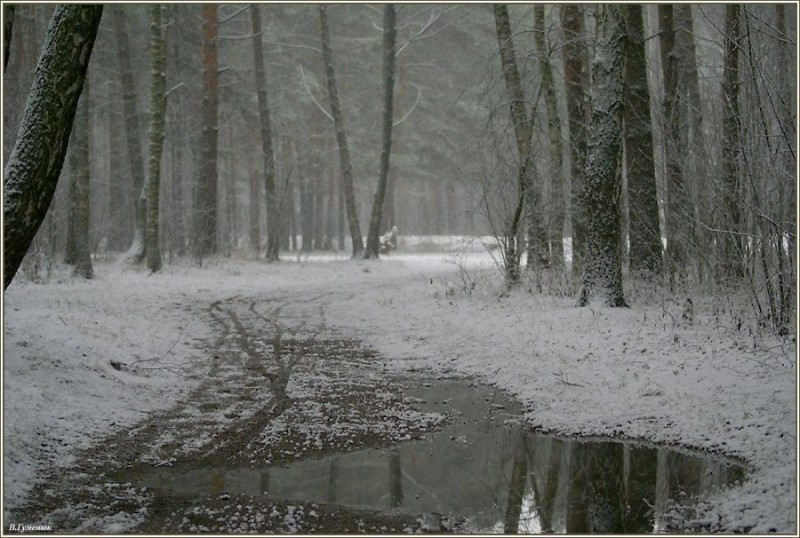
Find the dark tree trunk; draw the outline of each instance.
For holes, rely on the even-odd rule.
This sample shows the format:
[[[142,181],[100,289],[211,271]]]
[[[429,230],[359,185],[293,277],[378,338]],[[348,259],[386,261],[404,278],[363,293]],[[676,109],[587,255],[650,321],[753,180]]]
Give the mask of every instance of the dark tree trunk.
[[[63,163],[74,117],[103,9],[101,5],[59,5],[53,15],[14,146],[4,171],[4,290],[10,284],[28,248],[45,216],[54,192]]]
[[[564,74],[566,88],[571,170],[570,187],[570,210],[572,229],[572,262],[573,272],[577,274],[581,269],[586,234],[585,211],[582,204],[583,197],[586,154],[586,144],[587,102],[588,83],[587,52],[584,40],[583,6],[575,4],[565,4],[563,8],[562,27]]]
[[[136,93],[127,28],[123,8],[116,7],[113,11],[117,40],[118,57],[122,89],[122,103],[125,116],[125,123],[127,147],[134,199],[133,201],[135,222],[134,238],[129,253],[134,263],[141,263],[144,258],[146,215],[144,191],[145,170],[137,112]]]
[[[655,175],[650,98],[647,76],[643,30],[642,10],[640,5],[628,4],[626,8],[626,19],[624,109],[625,132],[624,137],[630,213],[630,262],[632,271],[660,274],[662,270],[662,253],[657,190]]]
[[[586,242],[584,275],[579,304],[584,306],[595,300],[611,307],[625,306],[622,284],[621,263],[620,219],[618,202],[621,185],[621,162],[623,106],[623,76],[625,32],[622,5],[609,4],[601,6],[598,12],[598,26],[595,58],[592,65],[592,120],[590,126],[584,199],[588,235]]]
[[[260,245],[261,241],[260,234],[260,206],[259,199],[260,189],[259,174],[255,168],[251,168],[250,175],[250,184],[249,213],[250,220],[249,223],[249,236],[251,248],[258,252],[260,251]]]
[[[149,154],[147,192],[147,222],[145,248],[148,268],[153,272],[160,271],[162,264],[161,251],[159,241],[161,162],[164,138],[166,102],[165,93],[166,21],[161,20],[165,15],[161,6],[157,4],[150,6],[151,14],[151,103],[149,137]]]
[[[93,269],[90,250],[89,230],[90,214],[90,173],[89,150],[89,89],[88,81],[84,85],[84,89],[77,109],[70,139],[70,187],[68,217],[68,228],[65,263],[73,265],[75,275],[87,279],[93,278]]]
[[[260,126],[262,146],[262,153],[264,161],[264,172],[267,219],[267,244],[266,261],[271,262],[279,261],[280,239],[280,225],[281,221],[278,209],[275,184],[275,163],[272,136],[272,131],[264,65],[261,29],[261,17],[257,5],[250,5],[252,27],[256,86],[259,106]]]
[[[739,131],[739,67],[740,29],[739,31],[740,6],[736,4],[726,5],[725,45],[724,66],[722,89],[724,102],[722,156],[722,203],[723,215],[722,226],[724,230],[721,266],[723,271],[723,278],[741,278],[744,274],[744,247],[741,234],[742,228],[740,202],[740,188],[738,158],[740,148]]]
[[[3,5],[4,12],[3,38],[4,42],[4,72],[7,67],[10,55],[10,44],[12,36],[15,7],[13,4]]]
[[[685,150],[682,146],[681,139],[680,105],[681,101],[679,80],[680,72],[680,62],[676,44],[672,5],[659,5],[658,10],[660,25],[661,56],[664,85],[664,98],[662,104],[665,124],[664,129],[664,138],[666,161],[666,229],[667,243],[666,256],[671,275],[684,272],[687,261],[687,244],[688,230],[686,214],[689,203],[680,161],[685,157]]]
[[[379,258],[379,240],[383,209],[389,173],[394,109],[395,51],[396,34],[395,21],[395,8],[393,4],[386,4],[384,8],[383,35],[383,64],[384,102],[382,140],[382,148],[378,184],[374,199],[365,253],[365,258]]]
[[[203,88],[202,129],[200,147],[199,181],[194,211],[195,226],[194,251],[195,256],[200,259],[217,252],[217,184],[218,180],[217,161],[218,133],[218,65],[217,48],[218,26],[218,5],[205,3],[202,7],[203,29]]]
[[[336,82],[327,16],[327,6],[321,3],[319,7],[323,60],[325,68],[331,112],[334,119],[336,137],[340,153],[340,160],[348,220],[352,242],[352,257],[356,258],[361,256],[365,250],[359,224],[353,184],[352,169],[347,141],[346,131],[341,110]]]

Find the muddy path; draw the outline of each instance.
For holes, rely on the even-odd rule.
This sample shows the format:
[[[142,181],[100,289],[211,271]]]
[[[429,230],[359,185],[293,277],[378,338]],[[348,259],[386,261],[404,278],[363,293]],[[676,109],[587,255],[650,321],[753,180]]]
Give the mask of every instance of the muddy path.
[[[49,525],[58,533],[98,533],[121,532],[148,533],[272,533],[439,532],[456,529],[457,523],[435,515],[388,513],[344,507],[334,504],[272,498],[266,490],[253,494],[231,494],[223,479],[212,479],[205,495],[160,490],[142,485],[142,478],[160,470],[227,469],[252,469],[254,473],[296,461],[367,448],[380,448],[415,439],[445,424],[445,415],[422,412],[404,395],[400,381],[389,378],[376,354],[360,342],[334,334],[327,326],[322,294],[302,301],[234,296],[200,308],[215,333],[206,341],[197,342],[202,360],[193,370],[202,380],[184,401],[111,435],[77,456],[75,466],[50,470],[15,516],[16,520]]]

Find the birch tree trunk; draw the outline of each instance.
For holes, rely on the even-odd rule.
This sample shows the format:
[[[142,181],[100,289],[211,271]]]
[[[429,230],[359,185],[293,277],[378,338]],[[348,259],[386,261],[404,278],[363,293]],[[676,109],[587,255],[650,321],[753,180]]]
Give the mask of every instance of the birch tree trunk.
[[[544,5],[537,3],[534,7],[534,37],[542,83],[548,123],[549,153],[549,194],[548,198],[550,210],[546,227],[548,232],[551,253],[550,261],[559,267],[563,266],[564,261],[563,246],[563,224],[564,214],[563,191],[564,181],[562,169],[562,149],[561,122],[559,117],[552,69],[549,59],[550,50],[547,45],[544,22],[545,14]]]
[[[580,294],[579,305],[583,306],[596,301],[611,307],[625,306],[622,284],[619,197],[621,186],[621,167],[623,100],[623,82],[625,31],[623,16],[624,6],[613,4],[599,6],[595,56],[592,66],[592,119],[590,125],[584,197],[584,205],[586,210],[587,234],[583,287]]]
[[[148,268],[153,272],[160,271],[162,264],[162,259],[159,240],[161,160],[164,140],[166,103],[165,94],[166,21],[161,21],[164,15],[162,7],[157,4],[150,6],[151,14],[151,41],[150,45],[151,53],[151,102],[149,136],[149,154],[147,192],[147,219],[145,249]]]
[[[334,120],[335,131],[340,153],[340,162],[342,173],[348,222],[352,241],[352,258],[360,257],[364,251],[363,239],[361,234],[356,207],[351,164],[345,126],[340,106],[331,46],[327,15],[327,8],[326,4],[319,4],[319,10],[323,60],[325,68],[331,112]]]
[[[74,118],[103,9],[102,5],[59,5],[53,14],[18,133],[16,142],[4,170],[4,289],[8,287],[17,271],[28,248],[44,218],[54,193],[63,163]]]
[[[660,274],[662,270],[662,255],[658,200],[654,161],[652,127],[650,112],[650,97],[647,78],[643,30],[642,7],[636,4],[627,4],[626,9],[624,112],[624,140],[630,212],[630,257],[631,271]]]
[[[395,62],[395,45],[396,39],[395,16],[395,8],[393,4],[386,4],[384,8],[383,33],[383,64],[384,102],[382,140],[382,148],[378,184],[374,199],[364,258],[379,258],[379,239],[383,208],[389,172],[392,136],[394,100]]]

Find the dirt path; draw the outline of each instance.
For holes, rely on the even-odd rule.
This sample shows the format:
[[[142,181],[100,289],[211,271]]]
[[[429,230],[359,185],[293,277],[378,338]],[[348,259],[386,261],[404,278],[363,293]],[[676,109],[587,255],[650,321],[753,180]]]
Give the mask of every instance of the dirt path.
[[[177,491],[144,486],[145,479],[157,480],[159,472],[190,472],[206,469],[251,469],[253,474],[292,462],[367,447],[385,447],[414,438],[443,424],[444,416],[416,411],[411,400],[404,398],[399,380],[390,380],[375,353],[356,340],[339,337],[327,328],[323,294],[303,299],[235,297],[215,301],[203,309],[203,314],[217,333],[201,343],[203,362],[195,367],[204,380],[183,402],[112,435],[78,457],[76,468],[52,470],[16,516],[16,520],[49,525],[57,532],[74,533],[142,532],[147,533],[323,532],[328,533],[441,531],[452,527],[448,520],[414,515],[390,515],[329,505],[276,499],[263,492],[232,496],[221,477],[211,478],[207,490]]]

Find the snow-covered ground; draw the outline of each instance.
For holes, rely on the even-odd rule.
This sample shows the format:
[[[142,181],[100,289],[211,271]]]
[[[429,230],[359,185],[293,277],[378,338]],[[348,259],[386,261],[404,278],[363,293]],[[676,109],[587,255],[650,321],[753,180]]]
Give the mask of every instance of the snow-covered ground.
[[[119,265],[97,265],[97,280],[86,282],[70,278],[44,285],[15,281],[4,297],[4,514],[19,504],[41,472],[51,464],[69,466],[71,455],[114,429],[133,424],[151,410],[168,407],[198,383],[210,357],[204,356],[202,342],[213,332],[202,312],[214,301],[236,296],[277,297],[290,303],[294,320],[305,312],[325,318],[328,328],[365,341],[385,358],[390,369],[457,373],[473,376],[507,390],[524,404],[528,422],[547,431],[583,435],[613,435],[691,446],[745,459],[755,469],[748,482],[711,498],[702,516],[728,530],[796,533],[797,379],[795,345],[754,333],[746,322],[737,330],[735,299],[693,296],[692,320],[684,318],[686,297],[663,297],[649,288],[628,285],[629,309],[576,308],[574,298],[527,292],[527,286],[505,295],[489,254],[395,254],[377,261],[351,261],[342,256],[288,256],[279,264],[216,258],[201,269],[187,263],[168,265],[156,276]]]

